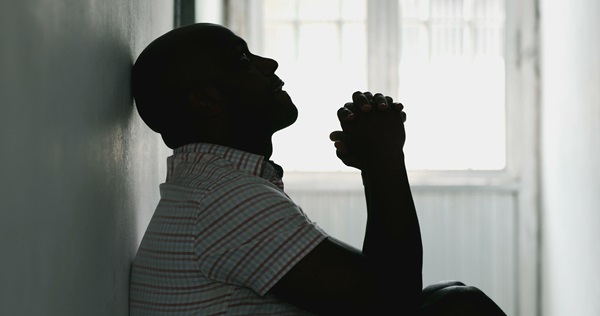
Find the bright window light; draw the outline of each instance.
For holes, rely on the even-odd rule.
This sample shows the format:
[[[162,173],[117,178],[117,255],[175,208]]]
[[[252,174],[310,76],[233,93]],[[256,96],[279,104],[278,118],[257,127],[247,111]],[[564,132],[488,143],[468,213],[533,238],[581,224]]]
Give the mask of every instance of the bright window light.
[[[400,61],[398,69],[389,69],[398,73],[399,85],[394,99],[405,103],[408,116],[406,127],[408,136],[405,149],[409,170],[499,170],[505,167],[506,154],[505,127],[504,0],[400,0],[398,16],[401,22],[398,32],[401,44],[396,57]],[[335,156],[335,150],[328,138],[330,132],[339,128],[335,112],[349,100],[353,91],[369,89],[367,62],[367,38],[370,32],[378,31],[368,27],[367,1],[363,0],[263,0],[263,47],[253,49],[280,62],[278,74],[286,83],[285,89],[289,92],[301,112],[295,125],[276,134],[274,158],[288,170],[309,171],[325,171],[348,170]]]
[[[504,35],[504,2],[499,0],[430,0],[401,0],[401,40],[399,97],[406,105],[408,120],[406,125],[408,136],[405,148],[408,166],[412,169],[456,170],[473,169],[499,170],[505,167],[505,96]]]

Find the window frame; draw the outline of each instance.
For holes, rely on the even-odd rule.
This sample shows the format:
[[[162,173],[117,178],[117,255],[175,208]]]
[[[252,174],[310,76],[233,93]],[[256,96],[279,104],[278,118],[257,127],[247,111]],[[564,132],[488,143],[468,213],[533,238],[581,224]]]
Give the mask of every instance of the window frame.
[[[398,30],[399,0],[379,0],[377,1],[367,1],[367,52],[368,86],[371,91],[388,91],[391,96],[398,95],[399,79],[399,60],[394,57],[401,48],[400,38],[394,30]],[[514,158],[519,156],[519,153],[511,153],[514,149],[513,143],[519,143],[519,139],[508,139],[513,135],[507,130],[515,128],[511,122],[517,121],[507,115],[514,112],[508,110],[508,92],[505,91],[505,144],[504,152],[505,164],[504,169],[459,170],[446,170],[440,169],[430,170],[412,169],[408,171],[416,180],[415,184],[422,183],[421,179],[427,180],[423,183],[430,183],[434,178],[445,184],[450,179],[459,184],[467,184],[485,178],[494,177],[493,182],[510,182],[519,177],[511,169],[511,164],[515,164]],[[226,25],[242,37],[254,47],[263,47],[264,40],[260,26],[263,19],[263,0],[224,0],[225,6]],[[517,47],[514,41],[509,41],[506,33],[505,58]],[[509,83],[515,82],[514,78],[509,77],[508,70],[509,65],[505,65],[505,90],[509,90]],[[506,0],[507,15],[509,2],[516,2],[516,0]],[[386,42],[386,49],[381,49],[380,42]]]

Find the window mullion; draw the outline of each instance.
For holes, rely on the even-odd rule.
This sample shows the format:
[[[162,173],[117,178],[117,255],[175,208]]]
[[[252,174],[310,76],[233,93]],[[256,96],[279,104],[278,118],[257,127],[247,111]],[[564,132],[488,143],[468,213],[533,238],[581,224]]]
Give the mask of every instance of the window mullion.
[[[263,47],[263,36],[264,32],[263,27],[263,0],[228,0],[226,6],[226,14],[228,18],[226,20],[227,25],[231,30],[242,38],[251,45],[251,49],[258,53],[262,53]]]
[[[396,96],[398,91],[399,75],[399,56],[400,48],[399,5],[398,0],[381,0],[377,1],[368,1],[367,10],[367,43],[368,47],[367,51],[368,61],[368,89],[375,92],[380,92],[392,96]]]

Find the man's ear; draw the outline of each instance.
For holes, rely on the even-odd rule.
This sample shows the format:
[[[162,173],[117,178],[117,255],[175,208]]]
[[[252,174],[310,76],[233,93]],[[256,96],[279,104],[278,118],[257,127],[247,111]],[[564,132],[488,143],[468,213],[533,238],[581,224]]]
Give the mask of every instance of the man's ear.
[[[199,88],[193,90],[188,93],[188,101],[193,112],[197,113],[204,116],[214,116],[220,114],[224,109],[223,99],[221,94],[214,86],[210,85],[206,85],[205,87]]]

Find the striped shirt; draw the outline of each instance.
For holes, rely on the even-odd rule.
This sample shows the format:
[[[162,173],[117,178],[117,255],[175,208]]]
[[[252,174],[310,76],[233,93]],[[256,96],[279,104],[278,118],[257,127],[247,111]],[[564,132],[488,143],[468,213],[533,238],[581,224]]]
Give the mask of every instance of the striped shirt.
[[[267,292],[297,263],[328,236],[306,217],[302,211],[283,191],[283,184],[274,167],[261,156],[213,144],[191,144],[176,149],[168,161],[167,181],[160,185],[161,198],[141,243],[132,266],[130,285],[130,315],[306,315],[306,312],[279,300]]]

